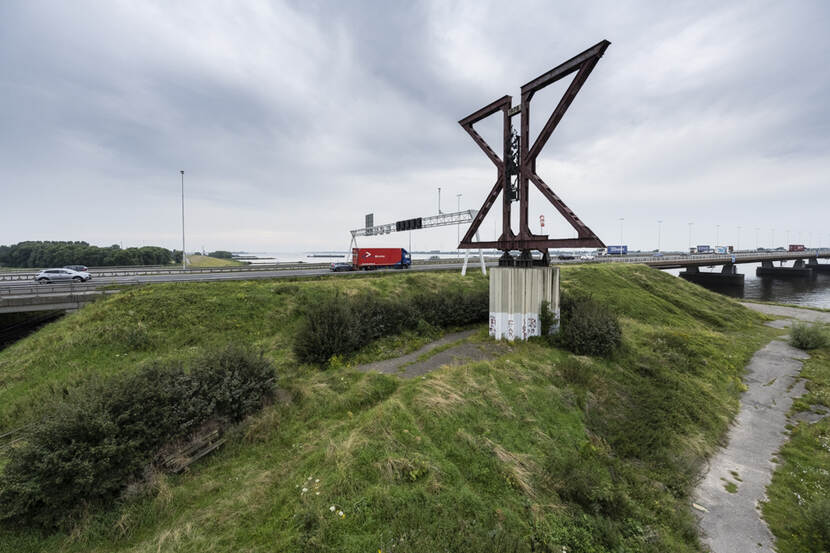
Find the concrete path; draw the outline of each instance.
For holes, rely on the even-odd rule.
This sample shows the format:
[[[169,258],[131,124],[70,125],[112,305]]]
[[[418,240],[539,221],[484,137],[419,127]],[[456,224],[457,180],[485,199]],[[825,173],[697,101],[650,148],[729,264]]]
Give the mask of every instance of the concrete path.
[[[728,446],[713,457],[705,477],[696,489],[694,503],[698,512],[703,541],[715,553],[773,553],[774,538],[760,516],[759,505],[765,498],[765,491],[771,480],[776,465],[770,460],[786,440],[787,414],[794,398],[804,393],[803,381],[794,385],[802,364],[800,360],[808,357],[805,353],[790,346],[777,338],[757,352],[749,363],[744,381],[748,387],[741,399],[741,408],[728,435]]]
[[[507,350],[507,346],[500,344],[462,342],[435,354],[419,362],[418,358],[437,348],[465,340],[479,331],[476,329],[450,334],[411,353],[397,358],[379,361],[362,365],[354,368],[359,371],[371,371],[395,375],[405,378],[411,378],[422,375],[442,366],[492,358]]]
[[[797,380],[803,361],[809,357],[806,353],[790,346],[782,339],[776,339],[757,352],[750,361],[744,381],[748,388],[741,398],[741,408],[728,435],[728,445],[711,459],[709,468],[694,494],[694,507],[697,513],[703,541],[715,553],[774,553],[774,538],[760,514],[760,503],[767,498],[765,492],[776,466],[771,460],[787,439],[787,414],[794,399],[805,393],[804,382]],[[807,322],[830,322],[830,313],[787,307],[749,303],[742,303],[746,307],[766,314],[792,318]],[[778,320],[772,325],[780,327],[789,322]]]
[[[830,312],[819,311],[801,308],[752,303],[748,302],[741,302],[741,305],[756,311],[769,315],[780,317],[788,317],[797,319],[806,322],[830,323]]]

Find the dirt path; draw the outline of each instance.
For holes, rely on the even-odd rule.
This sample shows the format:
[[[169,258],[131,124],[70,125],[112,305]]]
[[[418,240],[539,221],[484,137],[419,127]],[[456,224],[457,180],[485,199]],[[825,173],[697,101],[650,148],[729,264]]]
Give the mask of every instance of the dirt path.
[[[741,408],[728,435],[728,445],[712,458],[707,473],[695,491],[694,499],[703,541],[715,553],[774,553],[774,538],[760,515],[760,502],[766,498],[765,492],[776,466],[771,459],[787,439],[786,427],[788,412],[794,399],[805,393],[803,381],[797,379],[804,359],[810,357],[802,351],[789,346],[783,339],[776,339],[757,352],[750,361],[744,381],[748,388],[741,398]],[[746,307],[771,315],[790,317],[807,322],[830,322],[830,314],[803,309],[745,303]],[[779,327],[792,321],[775,321]]]
[[[423,375],[442,366],[492,358],[508,350],[508,346],[502,344],[486,343],[472,343],[464,341],[479,331],[476,329],[450,334],[411,353],[397,358],[374,362],[356,367],[359,371],[371,371],[395,375],[405,378],[411,378]],[[455,343],[459,343],[423,359],[418,359],[434,350]]]

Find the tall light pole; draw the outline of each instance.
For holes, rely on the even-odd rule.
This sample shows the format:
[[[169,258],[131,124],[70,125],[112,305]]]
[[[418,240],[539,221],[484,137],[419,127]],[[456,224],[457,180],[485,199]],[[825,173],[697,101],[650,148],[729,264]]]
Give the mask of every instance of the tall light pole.
[[[440,214],[442,213],[441,208],[441,187],[438,187],[438,214]]]
[[[181,201],[182,209],[182,269],[186,270],[185,238],[184,198],[184,171],[180,169],[181,179],[181,193],[182,203]]]
[[[460,206],[461,199],[462,195],[461,193],[457,193],[458,207],[457,211],[459,212],[461,211]],[[457,226],[457,241],[460,245],[460,222]]]
[[[737,233],[736,250],[739,251],[740,249],[740,244],[741,226],[738,226],[737,229]]]
[[[715,246],[716,248],[719,244],[719,232],[720,224],[716,225],[716,235]]]
[[[689,222],[688,225],[688,230],[689,228],[688,234],[689,238],[688,239],[688,246],[690,253],[691,251],[692,237],[692,230],[693,222]]]
[[[658,223],[657,244],[657,251],[659,252],[661,249],[661,225],[663,221],[658,219],[657,223]]]
[[[622,218],[619,218],[620,224],[620,245],[622,245],[624,244],[623,237],[623,228],[624,218],[620,217]]]
[[[755,249],[757,250],[759,246],[759,234],[760,228],[758,227],[755,228],[756,234],[756,244]]]

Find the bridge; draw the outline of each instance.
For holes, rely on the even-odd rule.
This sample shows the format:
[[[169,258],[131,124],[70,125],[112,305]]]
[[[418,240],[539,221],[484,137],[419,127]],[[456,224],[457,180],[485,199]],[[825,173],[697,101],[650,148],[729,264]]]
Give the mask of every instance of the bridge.
[[[330,275],[341,277],[351,273],[330,273],[328,263],[286,263],[270,265],[223,267],[184,270],[167,266],[159,267],[92,268],[93,281],[82,283],[41,285],[34,282],[35,272],[10,272],[0,274],[0,313],[43,311],[75,310],[106,295],[116,293],[122,288],[139,284],[163,282],[203,282],[225,280],[241,280]],[[819,259],[830,259],[830,247],[799,252],[773,251],[743,251],[730,254],[632,254],[623,256],[609,255],[587,259],[553,260],[558,265],[609,263],[637,263],[660,269],[685,269],[680,276],[697,283],[720,282],[742,283],[744,275],[737,273],[735,265],[749,263],[762,263],[756,272],[761,276],[802,277],[817,272],[830,271],[830,263],[819,263]],[[416,261],[412,270],[456,270],[462,267],[462,258],[431,261]],[[722,266],[721,272],[702,272],[700,267]],[[773,266],[774,262],[794,261],[793,266]],[[489,267],[497,265],[497,259],[493,257],[486,263]]]

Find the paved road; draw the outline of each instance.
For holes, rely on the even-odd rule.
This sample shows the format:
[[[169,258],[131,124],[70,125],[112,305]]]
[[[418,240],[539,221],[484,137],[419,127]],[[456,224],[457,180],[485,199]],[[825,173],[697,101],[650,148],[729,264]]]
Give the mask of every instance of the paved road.
[[[327,275],[342,276],[357,273],[353,272],[341,272],[333,273],[327,268],[305,268],[303,269],[286,269],[267,271],[245,271],[208,273],[210,272],[111,276],[97,276],[93,273],[93,279],[88,283],[73,286],[77,288],[93,289],[104,285],[164,282],[194,282],[236,280],[245,280],[302,277]],[[39,285],[30,279],[23,281],[7,281],[0,283],[0,294],[12,295],[25,294],[27,290],[36,289],[40,286],[44,291],[48,288],[55,287],[59,288],[64,286],[68,289],[74,285],[57,283],[47,286]],[[456,263],[415,265],[410,270],[383,269],[372,272],[387,273],[399,273],[442,270],[460,270],[461,264]],[[467,272],[480,271],[480,265],[474,265],[470,263]],[[487,263],[488,267],[496,266],[496,263]]]

